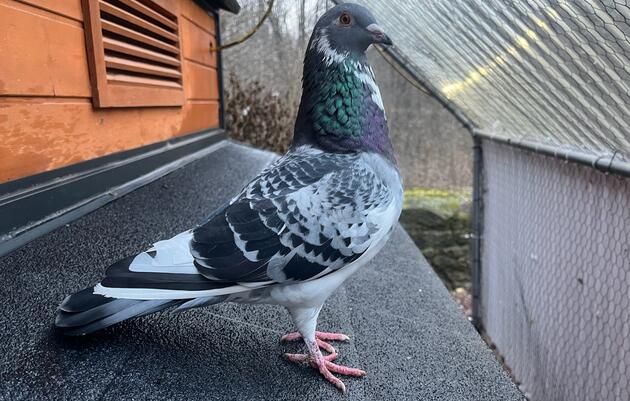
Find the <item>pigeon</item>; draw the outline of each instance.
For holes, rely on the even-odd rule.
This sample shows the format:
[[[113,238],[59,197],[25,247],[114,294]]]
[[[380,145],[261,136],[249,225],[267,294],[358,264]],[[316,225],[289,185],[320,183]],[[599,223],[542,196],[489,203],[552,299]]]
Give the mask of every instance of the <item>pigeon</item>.
[[[376,255],[386,242],[398,220],[402,208],[403,188],[392,145],[380,92],[366,57],[367,48],[373,44],[391,45],[391,41],[366,7],[344,3],[329,9],[316,23],[305,54],[302,87],[303,91],[295,125],[293,142],[288,152],[265,169],[228,203],[213,212],[199,225],[168,239],[157,242],[144,252],[121,260],[108,267],[101,282],[65,298],[58,308],[55,324],[62,333],[69,335],[88,334],[128,319],[168,309],[182,311],[227,302],[285,306],[297,330],[282,337],[283,341],[302,340],[307,348],[304,354],[284,354],[287,360],[312,366],[328,381],[345,393],[345,385],[335,374],[359,377],[367,374],[363,370],[335,364],[336,350],[329,342],[349,340],[345,334],[316,331],[317,319],[324,302],[347,279]]]

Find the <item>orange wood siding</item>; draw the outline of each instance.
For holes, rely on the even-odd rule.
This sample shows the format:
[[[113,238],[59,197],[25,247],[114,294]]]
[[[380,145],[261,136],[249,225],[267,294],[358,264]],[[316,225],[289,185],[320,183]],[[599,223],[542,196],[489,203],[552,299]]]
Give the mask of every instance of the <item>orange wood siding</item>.
[[[214,19],[190,0],[162,1],[163,6],[178,12],[181,36],[183,79],[185,101],[182,107],[150,107],[99,109],[93,108],[80,0],[53,1],[49,0],[0,0],[0,183],[50,170],[113,153],[165,140],[177,136],[219,126],[218,77],[216,67],[216,56],[206,51],[214,40]]]
[[[182,48],[185,59],[198,62],[198,63],[213,67],[217,66],[216,52],[208,52],[209,45],[216,46],[214,34],[202,28],[187,18],[182,18],[180,23],[181,25],[182,38],[188,38],[188,40],[183,41]]]
[[[90,84],[86,58],[84,32],[81,23],[34,7],[7,0],[0,0],[0,95],[53,96],[71,96],[90,97]]]
[[[73,19],[77,21],[82,21],[83,17],[81,5],[81,0],[18,0],[22,3],[29,4],[42,9]]]

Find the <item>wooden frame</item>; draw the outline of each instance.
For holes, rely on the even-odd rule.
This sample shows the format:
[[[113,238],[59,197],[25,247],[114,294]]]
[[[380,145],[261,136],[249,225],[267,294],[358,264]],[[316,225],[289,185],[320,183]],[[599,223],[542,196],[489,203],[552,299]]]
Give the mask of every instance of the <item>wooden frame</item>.
[[[93,102],[94,106],[100,108],[125,107],[178,106],[184,105],[184,92],[182,82],[182,70],[179,20],[177,14],[166,8],[159,1],[145,0],[83,0],[84,23]]]

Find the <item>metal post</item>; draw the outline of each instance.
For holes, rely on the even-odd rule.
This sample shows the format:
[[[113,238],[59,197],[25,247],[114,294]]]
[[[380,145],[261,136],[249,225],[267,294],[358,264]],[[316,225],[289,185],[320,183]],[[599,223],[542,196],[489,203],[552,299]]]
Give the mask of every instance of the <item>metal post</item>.
[[[479,332],[482,328],[481,309],[482,305],[481,294],[481,275],[482,273],[481,250],[483,230],[483,170],[482,147],[482,139],[477,136],[473,136],[473,195],[472,214],[471,218],[472,224],[471,253],[472,265],[471,264],[472,288],[472,322]]]
[[[219,94],[219,122],[220,128],[225,129],[225,102],[224,95],[225,97],[224,84],[224,75],[222,55],[222,51],[216,51],[217,61],[218,84]],[[221,22],[220,13],[218,9],[213,12],[215,19],[215,29],[216,45],[217,47],[222,45],[221,32]]]

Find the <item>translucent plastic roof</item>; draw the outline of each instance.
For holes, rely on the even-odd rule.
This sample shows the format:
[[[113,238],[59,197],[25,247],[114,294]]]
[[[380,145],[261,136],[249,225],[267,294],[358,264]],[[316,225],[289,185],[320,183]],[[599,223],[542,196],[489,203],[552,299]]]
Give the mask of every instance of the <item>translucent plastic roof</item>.
[[[621,160],[628,160],[630,156],[630,36],[630,8],[624,0],[545,0],[480,0],[472,1],[438,0],[352,0],[368,6],[396,44],[395,51],[403,55],[412,70],[423,80],[432,84],[441,95],[454,105],[484,132],[517,140],[525,140],[579,150],[593,154],[613,154]]]

